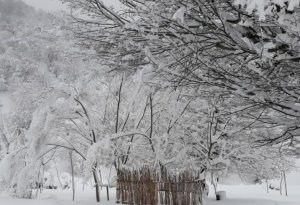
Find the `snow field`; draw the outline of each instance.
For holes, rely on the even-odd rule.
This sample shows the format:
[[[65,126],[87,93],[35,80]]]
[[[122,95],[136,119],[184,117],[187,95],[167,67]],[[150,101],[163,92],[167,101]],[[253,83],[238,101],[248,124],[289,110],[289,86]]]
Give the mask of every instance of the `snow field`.
[[[227,199],[223,201],[216,201],[213,192],[212,186],[210,186],[210,193],[205,205],[300,205],[300,186],[288,186],[289,196],[281,196],[279,191],[270,190],[270,193],[266,193],[266,188],[264,184],[262,185],[219,185],[218,190],[225,190],[226,192]],[[76,195],[75,202],[71,202],[72,195],[71,190],[45,190],[40,196],[39,194],[37,199],[13,199],[6,196],[0,196],[0,205],[96,205],[95,199],[94,190],[89,187],[82,191],[78,186]],[[115,189],[111,188],[110,191],[110,201],[106,201],[106,189],[103,188],[101,191],[101,201],[98,205],[111,205],[115,204]]]

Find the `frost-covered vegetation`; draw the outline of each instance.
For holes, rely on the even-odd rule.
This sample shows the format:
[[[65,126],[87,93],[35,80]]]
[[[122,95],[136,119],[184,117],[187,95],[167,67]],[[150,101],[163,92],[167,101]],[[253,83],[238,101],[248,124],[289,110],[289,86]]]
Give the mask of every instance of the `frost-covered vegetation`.
[[[74,187],[74,181],[80,181],[84,186],[91,181],[96,185],[96,198],[99,202],[99,184],[115,184],[115,174],[119,168],[139,168],[146,165],[158,170],[167,169],[176,173],[188,169],[198,173],[200,179],[209,179],[216,193],[219,178],[235,174],[248,183],[267,182],[273,179],[281,179],[280,192],[286,185],[286,173],[294,169],[294,158],[299,157],[300,111],[299,66],[300,54],[299,25],[300,11],[299,0],[143,0],[121,0],[121,10],[114,10],[98,0],[63,0],[77,15],[54,15],[37,11],[18,0],[0,0],[0,169],[0,190],[21,198],[33,198],[44,188],[68,189]]]

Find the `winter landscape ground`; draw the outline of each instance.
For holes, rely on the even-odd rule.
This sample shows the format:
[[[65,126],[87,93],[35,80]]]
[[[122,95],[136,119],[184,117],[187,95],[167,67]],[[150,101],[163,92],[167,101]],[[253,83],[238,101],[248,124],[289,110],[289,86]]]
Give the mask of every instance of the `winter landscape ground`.
[[[269,189],[269,193],[267,193],[266,184],[256,185],[248,185],[238,184],[238,182],[230,181],[235,185],[224,185],[220,184],[217,189],[220,191],[226,191],[226,199],[221,201],[217,201],[214,193],[213,186],[209,183],[209,194],[205,201],[205,205],[300,205],[300,171],[290,173],[287,175],[288,187],[288,196],[282,195],[280,194],[279,190]],[[111,205],[116,204],[116,192],[115,188],[110,188],[109,191],[110,201],[107,200],[107,193],[105,187],[101,191],[101,202],[99,203],[95,202],[95,191],[90,184],[86,184],[84,190],[81,183],[77,181],[76,192],[78,192],[74,201],[72,201],[72,189],[58,190],[44,189],[41,195],[39,190],[36,199],[17,199],[4,192],[0,196],[0,204],[7,205],[94,205],[98,204],[102,205]],[[279,180],[274,180],[270,183],[275,187],[279,186]],[[36,189],[32,192],[36,193]],[[300,165],[299,160],[297,165]]]
[[[226,185],[220,186],[220,190],[226,190],[227,194],[227,199],[223,201],[216,201],[214,195],[211,193],[206,201],[206,205],[300,205],[300,186],[293,185],[289,187],[289,196],[281,196],[278,191],[271,191],[267,195],[266,190],[264,185]],[[75,202],[71,201],[72,196],[72,192],[69,190],[65,190],[63,191],[59,190],[55,191],[51,190],[45,190],[43,194],[39,195],[38,199],[13,199],[7,196],[0,197],[0,204],[7,205],[94,205],[98,204],[109,205],[115,204],[115,195],[114,197],[115,190],[111,188],[110,192],[112,196],[109,202],[106,199],[106,193],[104,189],[101,193],[101,202],[97,204],[94,200],[94,191],[90,190],[80,191],[77,196]],[[212,188],[209,192],[213,193]]]

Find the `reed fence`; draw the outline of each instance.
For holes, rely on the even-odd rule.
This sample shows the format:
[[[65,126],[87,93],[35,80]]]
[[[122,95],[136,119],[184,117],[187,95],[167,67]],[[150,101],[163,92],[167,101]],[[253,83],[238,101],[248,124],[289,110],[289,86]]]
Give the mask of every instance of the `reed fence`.
[[[159,204],[164,205],[202,205],[202,199],[203,181],[199,181],[197,177],[193,175],[191,171],[187,171],[176,174],[172,174],[165,172],[162,174],[156,171],[154,171],[148,168],[141,168],[143,169],[131,171],[123,169],[118,171],[117,188],[117,203],[128,204],[151,205],[155,205]]]

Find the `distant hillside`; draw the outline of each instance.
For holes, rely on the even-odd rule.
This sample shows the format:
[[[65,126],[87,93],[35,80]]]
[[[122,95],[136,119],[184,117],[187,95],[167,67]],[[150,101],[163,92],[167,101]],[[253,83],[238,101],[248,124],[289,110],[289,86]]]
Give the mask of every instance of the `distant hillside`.
[[[30,123],[32,113],[44,99],[40,97],[45,95],[60,83],[64,83],[68,84],[76,79],[77,75],[76,70],[80,65],[81,60],[80,53],[84,51],[75,46],[72,33],[65,29],[67,22],[66,18],[58,17],[43,11],[38,11],[19,0],[0,0],[0,11],[1,15],[0,20],[0,96],[2,103],[7,102],[5,99],[10,99],[14,104],[14,111],[21,127],[27,128]]]
[[[19,0],[0,0],[0,17],[1,21],[9,21],[13,18],[19,17],[23,17],[28,15],[33,12],[34,12],[34,8],[31,7],[24,3],[23,1]]]
[[[32,7],[28,6],[23,2],[19,0],[0,0],[0,12],[1,16],[0,21],[0,92],[7,92],[12,85],[16,85],[16,81],[25,83],[30,82],[38,70],[44,67],[50,72],[57,76],[61,73],[57,72],[60,68],[61,56],[71,48],[69,35],[67,31],[63,29],[65,23],[63,19],[41,11],[37,11]]]

